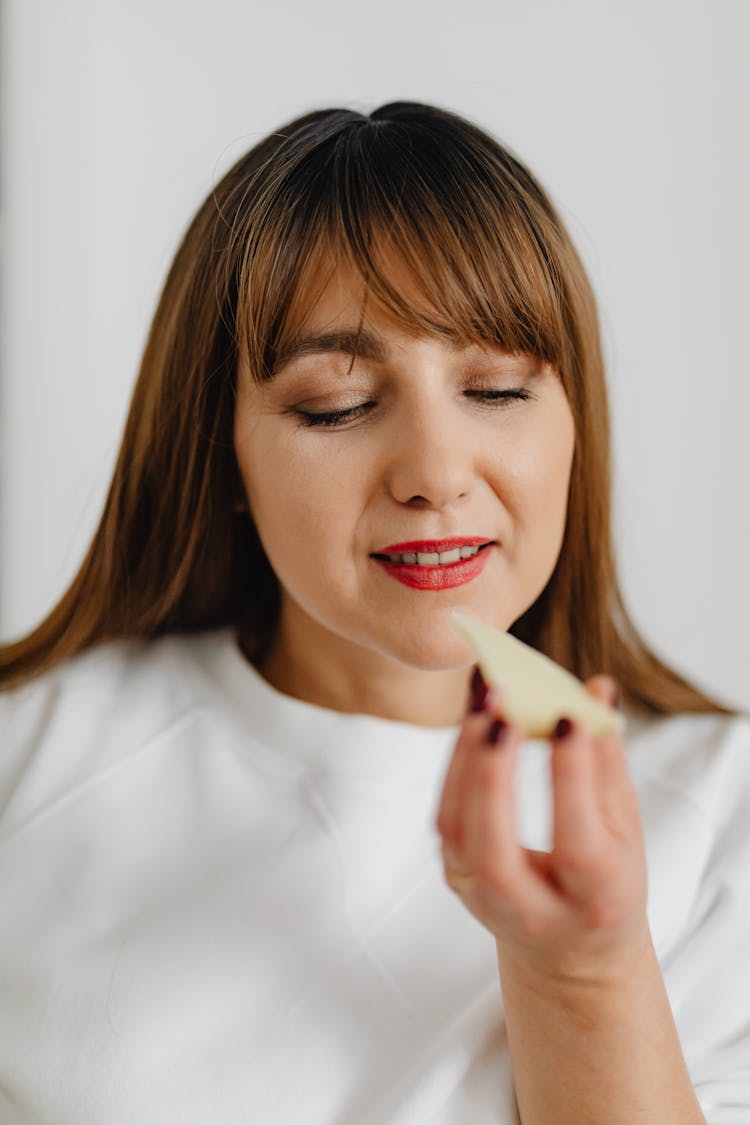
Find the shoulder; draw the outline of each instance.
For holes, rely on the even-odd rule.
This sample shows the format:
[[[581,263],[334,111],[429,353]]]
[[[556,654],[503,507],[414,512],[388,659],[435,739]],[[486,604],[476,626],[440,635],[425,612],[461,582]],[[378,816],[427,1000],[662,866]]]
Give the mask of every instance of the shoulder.
[[[20,688],[0,693],[0,835],[4,835],[97,774],[109,770],[156,739],[168,737],[199,710],[200,691],[191,678],[192,666],[188,653],[193,638],[171,635],[154,640],[126,639],[106,643],[81,653]]]
[[[630,717],[625,736],[625,746],[632,774],[641,787],[657,788],[692,806],[715,833],[720,827],[746,810],[750,799],[750,714],[737,715],[682,713],[658,718]]]

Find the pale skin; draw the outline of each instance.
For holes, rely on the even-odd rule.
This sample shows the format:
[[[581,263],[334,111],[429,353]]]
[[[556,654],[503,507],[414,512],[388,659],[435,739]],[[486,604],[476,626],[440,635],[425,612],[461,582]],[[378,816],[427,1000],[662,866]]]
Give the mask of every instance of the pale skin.
[[[704,1121],[687,1073],[646,918],[646,867],[638,805],[619,736],[594,739],[579,731],[553,749],[554,845],[551,854],[527,852],[518,844],[511,789],[522,733],[513,727],[494,750],[483,745],[490,714],[465,714],[473,654],[449,623],[451,610],[461,610],[506,630],[534,603],[551,576],[562,545],[575,436],[572,414],[557,374],[531,356],[508,356],[497,350],[455,350],[438,338],[410,336],[380,308],[369,306],[364,324],[385,346],[381,358],[359,359],[349,375],[350,355],[308,354],[287,366],[262,394],[240,365],[234,438],[248,506],[282,591],[281,618],[276,638],[259,671],[281,692],[340,711],[362,712],[423,726],[460,726],[437,817],[447,881],[494,940],[522,1125],[694,1125]],[[481,576],[452,590],[415,591],[387,576],[370,555],[390,542],[478,534],[497,542]],[[322,289],[304,325],[305,332],[329,332],[358,326],[363,293],[359,279],[338,271]],[[330,412],[363,404],[368,408],[336,430],[301,427],[297,411]],[[529,400],[490,405],[479,396],[481,389],[530,390]],[[602,675],[586,683],[592,693],[606,700],[611,683]],[[489,703],[492,716],[502,716],[498,695]]]
[[[451,625],[451,610],[463,610],[505,630],[536,600],[552,574],[562,542],[574,441],[573,418],[557,374],[534,356],[511,356],[495,348],[453,348],[437,337],[411,335],[371,301],[363,325],[382,349],[382,357],[357,357],[350,374],[350,353],[307,353],[286,364],[261,392],[240,364],[235,422],[235,446],[250,511],[282,591],[281,621],[274,643],[260,671],[278,690],[327,707],[435,727],[455,726],[461,722],[472,664],[472,652]],[[370,555],[395,542],[473,535],[496,541],[483,573],[474,581],[450,590],[417,592],[392,579]],[[307,335],[357,329],[363,300],[362,283],[337,273],[324,288],[301,329]],[[322,413],[362,406],[357,416],[334,428],[304,426],[298,412]],[[483,392],[513,394],[522,391],[531,397],[490,401]]]
[[[518,842],[513,787],[523,733],[509,723],[495,748],[485,741],[491,721],[503,718],[501,694],[493,688],[483,712],[467,714],[446,775],[437,821],[446,878],[471,913],[494,935],[519,1112],[523,1125],[635,1125],[697,1125],[705,1122],[690,1081],[648,925],[646,860],[638,802],[619,735],[592,737],[575,724],[567,738],[552,738],[553,840],[551,853],[523,849]],[[609,703],[614,683],[606,676],[594,676],[585,683],[592,695]]]

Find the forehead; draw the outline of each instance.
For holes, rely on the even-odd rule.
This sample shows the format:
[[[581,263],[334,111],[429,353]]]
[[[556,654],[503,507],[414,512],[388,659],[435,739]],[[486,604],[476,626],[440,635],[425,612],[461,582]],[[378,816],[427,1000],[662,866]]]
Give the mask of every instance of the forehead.
[[[442,342],[452,349],[463,350],[477,342],[464,340],[456,327],[445,324],[445,319],[428,300],[412,273],[398,254],[380,255],[377,262],[378,275],[385,278],[398,295],[400,303],[408,312],[441,325],[431,333],[396,314],[376,297],[360,271],[346,259],[321,251],[315,261],[311,261],[301,279],[290,307],[276,360],[277,368],[304,356],[322,352],[344,351],[378,362],[386,362],[400,345],[415,339],[439,336]]]
[[[525,274],[519,277],[488,255],[455,259],[435,248],[405,239],[403,247],[385,234],[373,237],[369,245],[353,246],[327,230],[316,242],[311,243],[276,295],[277,314],[273,316],[273,297],[252,310],[249,324],[239,326],[254,347],[261,345],[256,362],[247,364],[261,383],[268,382],[302,356],[322,352],[348,352],[353,364],[356,357],[385,361],[383,352],[389,350],[395,362],[417,341],[459,352],[460,362],[483,363],[504,356],[534,356],[556,368],[559,355],[560,310],[552,306],[549,287],[533,288],[534,279]],[[268,336],[262,336],[267,321]]]
[[[282,370],[309,357],[332,354],[350,356],[353,363],[355,358],[383,365],[397,361],[412,342],[422,342],[444,349],[468,360],[478,360],[483,354],[503,352],[497,347],[436,336],[428,333],[405,332],[395,324],[389,327],[386,317],[361,318],[357,321],[343,318],[346,305],[341,305],[341,315],[334,315],[318,326],[313,321],[279,350],[275,370],[276,375]]]
[[[328,249],[321,247],[300,279],[297,296],[297,330],[302,331],[311,325],[321,326],[336,319],[371,319],[391,326],[395,332],[404,328],[398,318],[377,299],[360,271],[347,257],[340,253],[335,255]],[[431,311],[413,275],[400,256],[393,252],[382,251],[373,255],[379,277],[387,279],[402,301],[415,310],[427,314]]]

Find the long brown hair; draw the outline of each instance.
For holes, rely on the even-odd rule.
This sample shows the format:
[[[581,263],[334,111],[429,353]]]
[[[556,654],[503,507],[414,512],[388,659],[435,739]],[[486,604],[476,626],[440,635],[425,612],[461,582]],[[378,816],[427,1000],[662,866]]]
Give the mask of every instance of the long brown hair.
[[[85,649],[116,639],[236,627],[250,657],[261,656],[273,636],[280,605],[279,585],[249,517],[235,509],[244,494],[233,448],[233,414],[239,358],[260,384],[270,378],[299,326],[307,283],[315,280],[322,252],[355,266],[372,294],[409,329],[536,354],[557,369],[574,415],[576,435],[565,536],[555,570],[540,597],[509,630],[583,679],[600,671],[618,678],[627,707],[652,714],[683,712],[736,713],[707,697],[661,661],[640,637],[625,608],[616,573],[611,533],[610,423],[595,298],[571,238],[544,190],[517,157],[474,124],[440,107],[397,101],[367,114],[336,108],[311,112],[279,128],[239,160],[209,195],[188,228],[167,276],[149,333],[109,493],[93,541],[74,580],[50,614],[26,637],[0,648],[0,686],[20,685]],[[425,298],[424,308],[404,299],[382,268],[377,248],[396,251]]]

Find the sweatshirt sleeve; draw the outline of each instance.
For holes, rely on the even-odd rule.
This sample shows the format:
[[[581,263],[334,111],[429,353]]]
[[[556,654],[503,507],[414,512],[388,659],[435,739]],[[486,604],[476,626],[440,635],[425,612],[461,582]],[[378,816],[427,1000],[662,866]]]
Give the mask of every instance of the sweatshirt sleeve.
[[[740,718],[729,723],[727,735],[716,748],[709,772],[712,776],[699,797],[711,831],[711,843],[687,924],[665,967],[669,975],[671,1003],[696,1095],[708,1125],[748,1125],[750,1121],[750,719]]]

